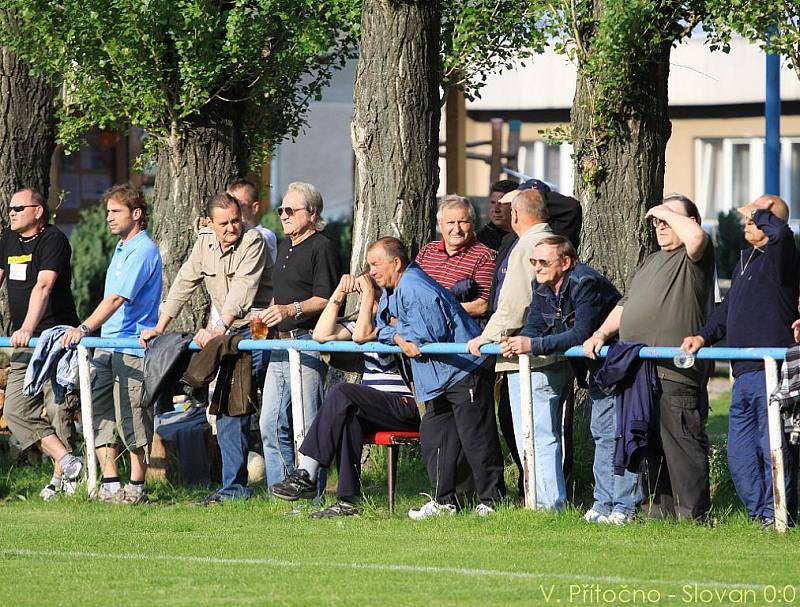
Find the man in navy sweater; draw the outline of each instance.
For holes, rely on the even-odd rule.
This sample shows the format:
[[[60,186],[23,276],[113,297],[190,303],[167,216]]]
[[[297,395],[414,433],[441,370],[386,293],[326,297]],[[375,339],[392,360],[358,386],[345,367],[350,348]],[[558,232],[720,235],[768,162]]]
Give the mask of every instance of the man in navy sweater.
[[[800,277],[800,254],[795,246],[793,233],[787,223],[789,212],[786,202],[776,196],[765,195],[738,209],[745,219],[744,237],[752,247],[743,251],[733,273],[730,292],[698,334],[684,339],[681,349],[694,352],[727,336],[727,345],[731,347],[787,347],[793,344],[792,324],[798,319],[798,301]],[[772,525],[774,516],[773,493],[767,415],[767,402],[764,364],[759,360],[732,361],[734,381],[729,417],[728,462],[737,493],[747,507],[750,518],[766,527]],[[792,489],[795,482],[787,482],[787,488]]]

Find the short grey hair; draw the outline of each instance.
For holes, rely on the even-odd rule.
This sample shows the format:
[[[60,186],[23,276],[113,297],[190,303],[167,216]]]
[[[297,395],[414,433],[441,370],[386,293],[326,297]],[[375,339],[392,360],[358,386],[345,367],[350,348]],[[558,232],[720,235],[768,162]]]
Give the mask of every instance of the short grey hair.
[[[441,221],[444,210],[452,208],[467,208],[471,222],[475,224],[476,216],[473,206],[468,198],[455,194],[450,194],[439,199],[436,216],[437,222]]]
[[[520,191],[514,198],[511,203],[511,208],[535,217],[545,223],[549,218],[549,213],[543,196],[536,188]]]
[[[292,192],[297,192],[303,197],[306,211],[315,213],[316,217],[314,224],[314,229],[318,231],[323,231],[327,224],[322,218],[323,204],[323,199],[321,193],[317,187],[312,184],[304,182],[297,181],[289,184],[287,188],[287,193]]]

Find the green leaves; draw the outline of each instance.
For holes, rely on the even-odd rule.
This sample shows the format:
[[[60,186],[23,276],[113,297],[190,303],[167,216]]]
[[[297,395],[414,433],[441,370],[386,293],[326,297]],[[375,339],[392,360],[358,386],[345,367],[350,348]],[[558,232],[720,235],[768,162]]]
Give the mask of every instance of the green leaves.
[[[122,128],[136,124],[158,139],[164,139],[190,121],[215,115],[229,116],[246,123],[246,135],[258,158],[287,136],[296,134],[303,124],[307,104],[353,51],[360,2],[354,0],[121,0],[11,0],[0,0],[0,8],[14,14],[16,23],[9,45],[38,69],[64,82],[67,104],[60,116],[59,139],[74,148],[82,131],[99,124]]]
[[[487,74],[496,71],[514,69],[514,61],[523,61],[543,51],[547,42],[547,29],[541,20],[547,3],[538,0],[443,0],[442,5],[442,87],[456,86],[463,89],[466,97],[471,100],[478,96],[481,89],[485,84]]]
[[[707,0],[712,18],[711,23],[715,29],[712,44],[716,47],[725,46],[734,32],[758,44],[766,52],[772,52],[785,56],[789,67],[793,67],[800,78],[800,4],[795,0]]]

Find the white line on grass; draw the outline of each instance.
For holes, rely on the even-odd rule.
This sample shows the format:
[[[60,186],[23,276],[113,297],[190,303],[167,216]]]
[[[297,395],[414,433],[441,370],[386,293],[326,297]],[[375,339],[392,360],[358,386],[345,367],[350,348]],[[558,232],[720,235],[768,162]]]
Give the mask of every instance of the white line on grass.
[[[464,576],[495,577],[531,580],[552,579],[585,583],[626,584],[672,586],[696,585],[703,588],[714,587],[745,589],[763,589],[765,584],[741,583],[705,580],[679,579],[675,580],[653,579],[645,579],[626,577],[515,571],[475,568],[408,565],[386,563],[347,563],[328,561],[304,561],[263,558],[228,558],[205,556],[159,555],[128,553],[112,553],[15,549],[0,549],[0,555],[11,557],[36,557],[82,559],[111,559],[127,561],[153,561],[184,562],[210,564],[246,564],[288,568],[305,567],[321,567],[357,570],[430,574],[451,574]]]

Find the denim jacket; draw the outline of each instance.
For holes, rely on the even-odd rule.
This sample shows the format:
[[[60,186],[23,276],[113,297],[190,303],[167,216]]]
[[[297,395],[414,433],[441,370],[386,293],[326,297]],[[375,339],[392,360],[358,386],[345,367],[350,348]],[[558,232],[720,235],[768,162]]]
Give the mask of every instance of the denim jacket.
[[[550,286],[532,282],[532,297],[526,324],[520,334],[531,338],[532,355],[539,355],[561,352],[581,344],[593,334],[622,296],[609,280],[586,264],[577,264],[574,269],[568,271],[563,280],[559,293],[555,294]]]
[[[395,290],[385,289],[380,299],[377,317],[378,341],[395,346],[394,337],[398,332],[403,339],[421,346],[431,343],[464,343],[481,333],[479,327],[450,292],[442,287],[428,275],[415,263],[411,263],[404,271]],[[473,371],[486,360],[486,356],[477,358],[466,353],[454,355],[425,355],[410,360],[417,398],[423,401],[432,400]],[[390,325],[392,316],[398,319],[395,328]]]

